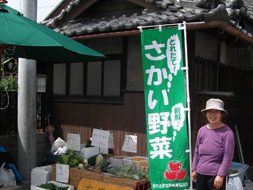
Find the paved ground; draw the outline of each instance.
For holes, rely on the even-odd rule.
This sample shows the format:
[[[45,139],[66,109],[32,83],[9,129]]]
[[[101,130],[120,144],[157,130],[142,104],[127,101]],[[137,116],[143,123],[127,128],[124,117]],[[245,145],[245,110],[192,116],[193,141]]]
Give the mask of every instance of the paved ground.
[[[0,186],[0,190],[30,190],[30,188],[31,182],[29,181],[24,181],[20,183],[19,183],[16,185],[12,185],[4,187],[1,187],[1,183]],[[252,183],[247,183],[245,187],[244,185],[244,190],[253,190],[253,183],[251,182]]]
[[[31,182],[29,181],[22,181],[22,182],[15,184],[17,185],[13,185],[2,187],[0,187],[0,190],[30,190],[30,188]]]
[[[251,184],[247,184],[244,188],[244,190],[253,190],[253,183],[249,183]]]

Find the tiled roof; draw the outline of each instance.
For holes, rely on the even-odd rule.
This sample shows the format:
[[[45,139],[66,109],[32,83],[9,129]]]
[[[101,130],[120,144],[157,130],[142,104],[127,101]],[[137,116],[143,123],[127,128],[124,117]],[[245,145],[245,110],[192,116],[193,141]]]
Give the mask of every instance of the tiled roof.
[[[201,0],[202,4],[197,4],[188,0],[182,0],[178,2],[175,0],[146,0],[147,3],[155,4],[157,8],[156,10],[149,10],[145,9],[139,10],[123,11],[119,13],[112,13],[101,16],[87,17],[62,23],[58,24],[58,23],[74,6],[78,6],[81,0],[76,0],[70,3],[67,8],[62,10],[58,16],[42,22],[46,26],[53,29],[58,32],[70,37],[71,36],[75,36],[113,32],[132,30],[136,30],[138,26],[156,25],[165,24],[179,23],[184,21],[189,22],[198,22],[202,21],[206,22],[222,20],[236,28],[251,37],[253,36],[253,0],[236,0],[230,1],[213,6],[210,2],[214,0]]]

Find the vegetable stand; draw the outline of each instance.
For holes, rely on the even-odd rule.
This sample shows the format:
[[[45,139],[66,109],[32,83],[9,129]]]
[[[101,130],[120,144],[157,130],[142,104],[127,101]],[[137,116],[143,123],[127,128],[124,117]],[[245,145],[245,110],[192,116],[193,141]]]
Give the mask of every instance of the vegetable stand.
[[[105,175],[107,174],[99,171],[91,171],[77,168],[71,167],[69,169],[69,180],[68,184],[73,185],[75,188],[75,190],[77,189],[79,182],[82,178],[94,180],[102,182],[115,184],[125,186],[134,188],[136,190],[145,190],[150,188],[150,184],[149,180],[146,179],[136,180],[125,178],[110,174],[111,175]],[[52,180],[56,181],[56,164],[55,164],[53,165],[52,166]]]

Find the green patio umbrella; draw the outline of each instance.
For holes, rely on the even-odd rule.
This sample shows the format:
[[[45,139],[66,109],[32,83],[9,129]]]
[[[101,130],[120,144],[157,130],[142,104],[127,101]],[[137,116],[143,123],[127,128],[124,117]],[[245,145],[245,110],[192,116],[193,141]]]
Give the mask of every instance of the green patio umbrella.
[[[4,53],[8,55],[8,57],[33,59],[40,61],[65,62],[76,62],[85,61],[98,60],[105,57],[105,56],[85,46],[78,42],[52,30],[28,18],[23,16],[23,14],[2,3],[0,5],[0,55],[1,57]]]

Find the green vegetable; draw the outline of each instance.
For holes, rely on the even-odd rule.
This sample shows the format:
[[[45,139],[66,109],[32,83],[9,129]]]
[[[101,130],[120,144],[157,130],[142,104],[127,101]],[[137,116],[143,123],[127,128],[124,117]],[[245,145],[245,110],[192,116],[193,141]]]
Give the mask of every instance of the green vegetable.
[[[61,157],[64,164],[67,164],[69,160],[70,155],[65,154],[61,154]]]
[[[111,167],[113,168],[109,168],[108,171],[110,173],[115,174],[120,171],[120,168],[118,167]]]
[[[91,143],[93,142],[89,139],[88,139],[85,147],[92,147]]]
[[[233,174],[239,172],[236,170],[231,169],[229,172],[229,174]]]
[[[96,158],[99,154],[92,156],[89,158],[88,159],[88,164],[91,166],[95,166]],[[103,154],[102,155],[105,159],[106,154]]]
[[[84,166],[81,162],[78,166],[78,167],[83,168]]]
[[[95,156],[90,156],[92,157],[88,158],[88,163],[90,166],[94,166],[95,164],[96,159],[97,155],[93,155]]]
[[[50,183],[45,183],[47,184],[42,184],[39,186],[37,186],[44,189],[53,190],[66,190],[70,187],[61,187],[54,185],[56,184]]]
[[[147,171],[141,171],[139,172],[140,174],[141,175],[143,176],[143,178],[148,179],[150,179],[149,172]]]
[[[74,156],[75,155],[70,155],[68,162],[68,165],[71,167],[77,166],[79,164],[78,160],[79,159]]]
[[[133,170],[131,166],[127,164],[128,165],[125,165],[121,167],[121,171],[128,172]]]
[[[68,149],[67,153],[71,155],[74,155],[74,150]]]
[[[147,171],[139,171],[133,168],[131,167],[133,166],[126,164],[128,165],[125,165],[120,168],[111,168],[107,171],[110,173],[118,175],[122,177],[128,178],[130,179],[139,180],[143,178],[148,179],[150,179],[149,174],[149,172]]]
[[[57,159],[56,158],[56,163],[63,164],[67,164],[71,167],[78,166],[79,163],[82,163],[83,159],[83,157],[78,155],[74,155],[74,150],[73,152],[70,150],[67,151],[69,152],[65,154],[61,154],[61,157]]]
[[[95,166],[100,169],[104,167],[108,167],[110,165],[110,161],[106,159],[104,160],[103,160],[97,165]]]
[[[143,177],[137,173],[136,173],[132,175],[131,178],[137,180],[139,180]]]

